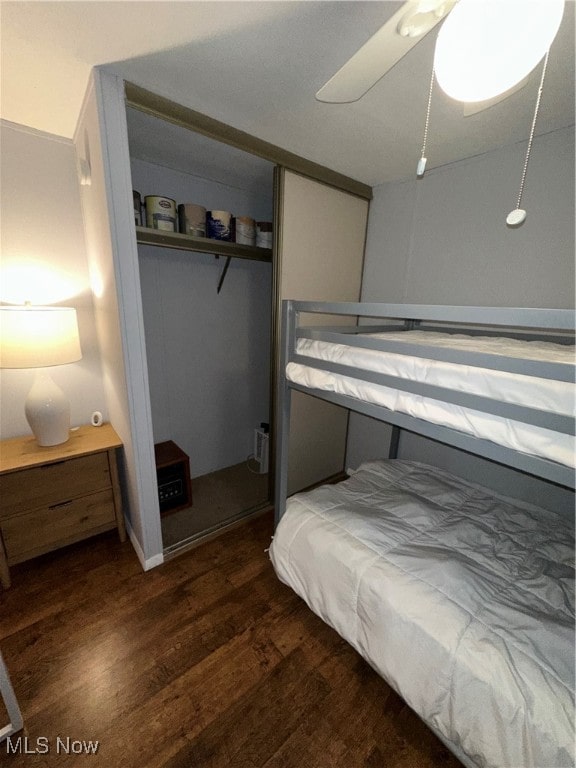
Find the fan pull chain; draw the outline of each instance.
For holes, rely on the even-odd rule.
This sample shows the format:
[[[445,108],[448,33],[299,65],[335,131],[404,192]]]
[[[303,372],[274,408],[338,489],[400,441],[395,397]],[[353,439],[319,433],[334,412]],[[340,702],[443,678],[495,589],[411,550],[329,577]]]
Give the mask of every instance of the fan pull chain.
[[[419,178],[423,177],[426,167],[427,160],[426,156],[426,151],[429,127],[432,95],[435,76],[434,67],[432,71],[429,89],[424,133],[423,142],[420,159],[417,166],[417,177]]]
[[[548,61],[549,50],[545,56],[535,107],[528,143],[520,185],[516,208],[508,214],[506,222],[509,226],[513,227],[521,225],[524,221],[526,217],[526,211],[520,208],[522,200],[532,146],[534,137],[536,124],[540,106],[541,99]]]

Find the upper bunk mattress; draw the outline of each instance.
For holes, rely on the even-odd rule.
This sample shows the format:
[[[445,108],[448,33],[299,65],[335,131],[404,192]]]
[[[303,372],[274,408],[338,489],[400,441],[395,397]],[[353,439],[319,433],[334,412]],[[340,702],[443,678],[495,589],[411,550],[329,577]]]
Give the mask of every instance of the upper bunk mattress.
[[[576,391],[571,383],[465,365],[437,361],[425,358],[306,339],[298,339],[296,350],[299,355],[338,363],[360,369],[377,372],[564,415],[574,415]],[[286,369],[287,379],[304,386],[346,395],[440,425],[456,429],[512,449],[535,455],[569,466],[575,466],[574,437],[509,419],[365,381],[315,368],[312,359],[309,366],[289,362]],[[547,342],[418,331],[365,334],[375,338],[541,361],[566,363],[574,367],[574,347]]]
[[[574,768],[574,523],[555,513],[493,493],[443,471],[416,462],[392,461],[367,462],[345,482],[292,496],[274,535],[269,555],[280,579],[292,587],[321,618],[337,630],[401,695],[466,764],[487,768]]]

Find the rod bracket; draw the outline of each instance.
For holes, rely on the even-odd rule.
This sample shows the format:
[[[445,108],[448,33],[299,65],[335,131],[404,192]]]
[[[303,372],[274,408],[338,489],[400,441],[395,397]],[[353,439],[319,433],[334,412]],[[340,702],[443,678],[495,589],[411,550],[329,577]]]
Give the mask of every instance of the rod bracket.
[[[232,258],[231,256],[227,256],[226,261],[221,274],[217,289],[217,293],[219,294],[221,290],[225,278]]]

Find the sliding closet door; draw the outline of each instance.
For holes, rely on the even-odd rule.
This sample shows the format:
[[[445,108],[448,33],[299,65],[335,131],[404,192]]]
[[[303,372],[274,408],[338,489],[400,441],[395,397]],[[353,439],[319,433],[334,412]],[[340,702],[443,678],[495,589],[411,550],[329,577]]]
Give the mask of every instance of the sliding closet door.
[[[278,169],[277,184],[278,203],[277,208],[277,294],[278,300],[287,299],[333,301],[359,301],[368,208],[367,200],[283,169]],[[348,413],[337,406],[297,392],[292,394],[289,457],[288,493],[293,493],[342,471],[344,466]],[[334,318],[327,318],[329,324],[336,324]]]

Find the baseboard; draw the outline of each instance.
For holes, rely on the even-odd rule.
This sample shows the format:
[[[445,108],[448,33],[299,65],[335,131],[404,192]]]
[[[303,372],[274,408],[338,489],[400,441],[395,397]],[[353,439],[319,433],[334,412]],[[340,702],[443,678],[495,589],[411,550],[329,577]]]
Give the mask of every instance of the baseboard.
[[[146,571],[150,570],[163,564],[164,560],[164,555],[161,553],[145,560],[144,569]]]
[[[163,552],[147,559],[135,534],[129,521],[126,519],[125,521],[127,533],[137,556],[144,571],[147,571],[160,565],[164,562],[164,557]]]

